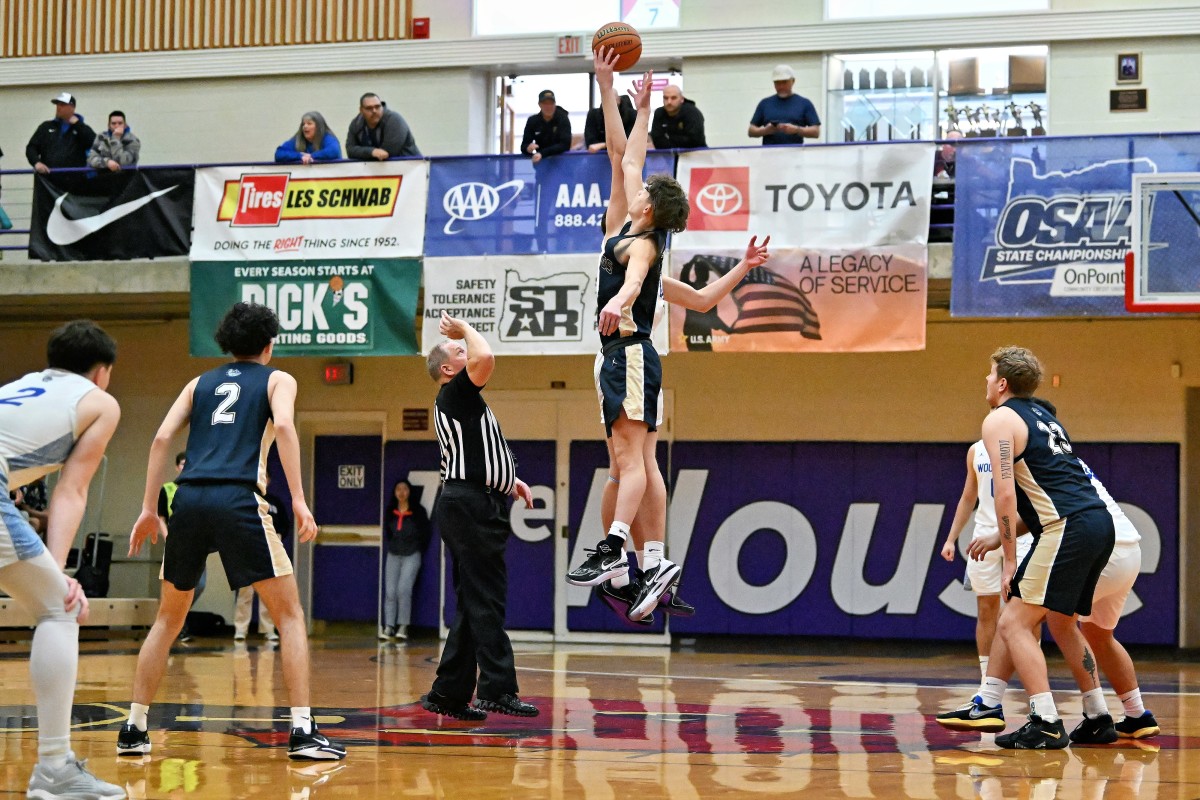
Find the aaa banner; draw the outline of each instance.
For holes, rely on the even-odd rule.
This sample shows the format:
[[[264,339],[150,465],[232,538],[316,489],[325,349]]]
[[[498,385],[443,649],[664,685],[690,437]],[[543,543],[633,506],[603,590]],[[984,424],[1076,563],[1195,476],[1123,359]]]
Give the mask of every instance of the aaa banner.
[[[411,355],[417,353],[414,324],[421,272],[419,259],[344,259],[333,262],[326,261],[280,262],[251,266],[236,262],[192,262],[191,271],[190,353],[194,356],[221,356],[212,334],[222,317],[236,301],[269,305],[279,317],[281,331],[276,340],[276,356],[362,356]]]
[[[379,163],[343,163],[302,166],[275,165],[271,166],[204,168],[196,171],[195,226],[190,257],[194,261],[284,261],[297,259],[394,258],[422,255],[429,163],[423,160],[402,160]]]

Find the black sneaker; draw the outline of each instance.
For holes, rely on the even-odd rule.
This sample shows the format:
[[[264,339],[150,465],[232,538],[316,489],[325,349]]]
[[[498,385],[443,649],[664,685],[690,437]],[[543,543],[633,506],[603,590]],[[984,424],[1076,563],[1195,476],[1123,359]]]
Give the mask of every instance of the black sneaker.
[[[483,712],[493,712],[511,716],[528,717],[538,716],[539,711],[538,707],[520,700],[515,694],[506,694],[497,699],[493,700],[477,698],[473,707]]]
[[[660,599],[658,607],[662,609],[666,614],[671,616],[690,617],[694,616],[696,612],[696,608],[692,605],[681,598],[678,593],[678,583],[672,589],[662,595]]]
[[[1037,714],[1030,714],[1027,723],[1015,732],[996,736],[995,741],[997,746],[1007,749],[1060,749],[1069,746],[1070,740],[1061,719],[1049,723]]]
[[[118,756],[136,756],[151,753],[151,745],[147,731],[140,730],[131,722],[126,722],[118,733],[117,752]]]
[[[192,641],[193,637],[186,622],[180,632],[176,640],[180,643],[187,643]]]
[[[638,595],[629,612],[630,619],[639,620],[651,613],[658,604],[662,595],[671,588],[678,579],[681,571],[678,565],[664,558],[657,566],[644,572]]]
[[[585,553],[590,553],[587,559],[577,568],[568,573],[566,578],[569,583],[579,586],[595,586],[606,580],[626,574],[628,570],[628,562],[623,549],[615,550],[603,539],[594,550],[585,549]]]
[[[346,749],[335,744],[319,732],[314,720],[311,733],[306,733],[300,728],[293,728],[290,733],[289,739],[288,758],[295,760],[340,760],[346,756]]]
[[[1083,719],[1070,734],[1069,738],[1072,744],[1085,745],[1098,745],[1109,744],[1116,741],[1118,737],[1111,715],[1106,713],[1093,718],[1085,714]]]
[[[640,620],[629,619],[628,612],[636,599],[638,583],[631,583],[621,587],[614,587],[611,581],[605,581],[595,588],[599,596],[625,623],[639,628],[652,626],[654,621],[653,613]]]
[[[474,707],[465,702],[457,703],[432,691],[421,697],[420,702],[423,708],[432,713],[461,720],[476,722],[486,720],[487,715],[484,711]]]
[[[1119,738],[1138,739],[1156,736],[1160,731],[1159,725],[1151,712],[1147,710],[1139,717],[1131,717],[1127,716],[1115,724],[1116,732]]]
[[[971,701],[955,710],[937,715],[935,719],[942,726],[953,730],[991,732],[1002,731],[1006,726],[1002,705],[991,708],[984,705],[980,696],[976,694]]]

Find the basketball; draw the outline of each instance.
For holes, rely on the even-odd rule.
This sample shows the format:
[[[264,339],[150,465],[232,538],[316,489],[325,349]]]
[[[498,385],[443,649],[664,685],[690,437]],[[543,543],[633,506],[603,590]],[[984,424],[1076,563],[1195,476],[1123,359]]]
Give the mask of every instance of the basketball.
[[[638,62],[642,49],[640,34],[632,27],[622,22],[613,22],[600,27],[593,36],[592,45],[593,52],[597,51],[602,47],[610,48],[617,53],[619,57],[614,66],[614,71],[621,72],[628,70]]]

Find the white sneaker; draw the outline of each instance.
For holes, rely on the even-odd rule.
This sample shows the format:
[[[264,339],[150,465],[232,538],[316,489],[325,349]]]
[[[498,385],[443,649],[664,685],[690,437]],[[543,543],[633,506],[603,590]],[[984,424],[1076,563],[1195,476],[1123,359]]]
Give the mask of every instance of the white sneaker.
[[[401,625],[396,628],[395,633],[395,638],[402,640],[407,640],[407,625]]]
[[[125,791],[120,787],[100,780],[86,769],[86,761],[77,761],[72,759],[58,769],[51,769],[40,763],[35,766],[28,785],[27,797],[36,800],[121,800],[127,796]]]
[[[247,632],[237,631],[234,635],[233,640],[236,642],[244,642],[247,638]]]

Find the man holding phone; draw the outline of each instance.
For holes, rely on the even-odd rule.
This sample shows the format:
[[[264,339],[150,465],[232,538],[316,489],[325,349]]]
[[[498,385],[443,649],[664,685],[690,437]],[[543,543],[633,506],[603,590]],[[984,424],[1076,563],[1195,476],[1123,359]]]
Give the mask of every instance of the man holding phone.
[[[820,135],[820,119],[812,102],[807,98],[793,92],[795,76],[790,66],[781,64],[774,68],[772,75],[776,93],[759,101],[749,126],[748,135],[752,138],[763,138],[763,145],[803,144],[806,138],[818,139]]]

